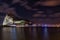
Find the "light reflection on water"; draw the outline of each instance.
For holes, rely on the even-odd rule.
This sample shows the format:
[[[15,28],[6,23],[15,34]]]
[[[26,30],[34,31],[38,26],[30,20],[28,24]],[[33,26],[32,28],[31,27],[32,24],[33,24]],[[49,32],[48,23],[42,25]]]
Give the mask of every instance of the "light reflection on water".
[[[36,27],[35,28],[34,27],[31,27],[28,29],[26,31],[28,32],[28,30],[29,30],[29,33],[27,33],[27,34],[30,34],[30,36],[32,37],[32,39],[31,38],[27,38],[32,40],[37,40],[37,35],[40,35],[40,37],[39,38],[43,36],[43,40],[48,40],[48,31],[47,31],[48,30],[47,27],[42,27],[41,29],[44,29],[42,31],[39,31],[40,30],[40,28],[36,28]],[[23,34],[24,34],[24,31],[20,30],[23,29],[24,30],[24,28],[16,28],[16,27],[11,28],[11,30],[10,30],[10,34],[11,35],[10,38],[11,38],[11,40],[17,40],[17,38],[19,38],[18,40],[20,39],[20,36],[21,38],[25,38],[23,37],[24,36]],[[42,34],[39,34],[39,33],[42,33]],[[37,31],[37,29],[39,30]],[[22,34],[21,31],[22,31]],[[43,31],[43,33],[42,32]],[[9,33],[7,32],[7,33]],[[41,35],[43,35],[41,36]],[[38,40],[40,40],[38,39]],[[39,31],[39,32],[38,31]],[[37,32],[38,32],[38,33]],[[7,35],[7,34],[6,34]],[[26,34],[25,34],[26,35]],[[26,36],[25,36],[26,37]],[[29,36],[28,36],[29,37]],[[24,39],[23,39],[24,40]]]
[[[47,27],[44,27],[43,32],[43,40],[48,40],[49,36],[48,34],[48,30]]]
[[[9,40],[7,39],[13,40],[58,40],[56,39],[60,40],[60,33],[60,28],[53,28],[49,28],[45,26],[46,27],[34,27],[22,28],[17,28],[15,27],[11,28],[13,27],[8,28],[8,27],[3,30],[3,36],[4,36],[3,40]],[[59,29],[59,31],[57,31],[58,29]],[[26,39],[24,39],[24,38],[25,38]]]
[[[11,39],[13,40],[17,40],[16,33],[16,28],[12,28],[11,31]]]
[[[48,28],[47,25],[42,25],[43,29],[43,40],[49,40]]]

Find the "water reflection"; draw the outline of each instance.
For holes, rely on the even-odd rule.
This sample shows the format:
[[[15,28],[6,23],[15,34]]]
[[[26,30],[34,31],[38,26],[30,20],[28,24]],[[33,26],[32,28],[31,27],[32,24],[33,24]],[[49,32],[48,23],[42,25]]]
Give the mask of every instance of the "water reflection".
[[[50,28],[52,27],[49,28],[45,26],[43,27],[27,27],[21,28],[17,27],[19,28],[13,27],[14,28],[10,27],[5,27],[2,29],[4,29],[2,33],[3,35],[3,40],[60,40],[60,28]]]
[[[11,36],[12,40],[17,40],[16,33],[16,28],[11,28]]]
[[[48,31],[47,27],[44,27],[43,34],[44,32],[43,36],[43,40],[48,40],[49,35],[48,37]]]

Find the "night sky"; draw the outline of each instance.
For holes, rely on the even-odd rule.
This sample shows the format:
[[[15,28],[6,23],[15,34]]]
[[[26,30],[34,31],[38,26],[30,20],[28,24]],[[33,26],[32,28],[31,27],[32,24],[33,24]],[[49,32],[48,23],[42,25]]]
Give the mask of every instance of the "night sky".
[[[55,20],[56,18],[60,18],[60,4],[58,5],[58,4],[56,6],[49,6],[49,5],[46,6],[46,5],[45,5],[43,3],[42,4],[39,4],[40,2],[45,2],[46,0],[41,0],[39,1],[39,0],[0,0],[0,6],[5,5],[4,7],[6,7],[6,11],[8,9],[10,10],[9,8],[14,8],[13,12],[16,12],[12,14],[19,17],[21,17],[22,19],[27,19],[30,20],[36,18],[36,19],[47,19],[48,18],[48,19],[50,18],[51,20],[53,17]],[[6,5],[7,4],[7,6]],[[7,7],[8,6],[8,8]],[[3,11],[3,12],[5,12]],[[1,9],[0,9],[1,10]],[[1,11],[0,11],[1,12]],[[58,16],[57,16],[58,15]]]

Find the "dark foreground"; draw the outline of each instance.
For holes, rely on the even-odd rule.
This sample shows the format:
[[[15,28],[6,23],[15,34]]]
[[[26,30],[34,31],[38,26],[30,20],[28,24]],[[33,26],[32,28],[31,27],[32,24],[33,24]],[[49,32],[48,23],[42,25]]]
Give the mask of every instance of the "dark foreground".
[[[3,27],[1,31],[0,29],[0,40],[60,40],[60,28],[56,28],[55,26],[55,28],[51,27],[47,28],[48,27],[29,27],[21,28],[17,27],[19,28],[13,27],[14,28],[10,27]]]

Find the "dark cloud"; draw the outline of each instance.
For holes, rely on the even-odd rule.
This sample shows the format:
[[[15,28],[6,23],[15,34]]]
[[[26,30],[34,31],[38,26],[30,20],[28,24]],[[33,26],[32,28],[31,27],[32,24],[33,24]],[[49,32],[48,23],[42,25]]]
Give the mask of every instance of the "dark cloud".
[[[50,1],[46,0],[48,1],[44,0],[0,0],[1,1],[0,4],[0,12],[7,13],[11,14],[19,18],[22,17],[20,18],[26,19],[30,19],[28,20],[34,19],[33,14],[34,16],[38,16],[40,17],[35,20],[37,20],[41,19],[44,20],[43,17],[48,19],[48,18],[52,19],[52,15],[55,19],[55,15],[56,17],[59,16],[60,16],[60,5],[59,6],[60,2],[56,1],[54,1],[48,0]],[[59,14],[57,14],[58,12]]]

